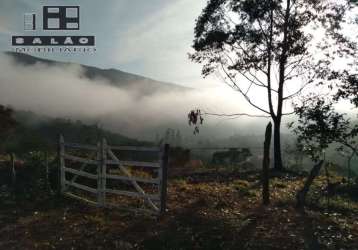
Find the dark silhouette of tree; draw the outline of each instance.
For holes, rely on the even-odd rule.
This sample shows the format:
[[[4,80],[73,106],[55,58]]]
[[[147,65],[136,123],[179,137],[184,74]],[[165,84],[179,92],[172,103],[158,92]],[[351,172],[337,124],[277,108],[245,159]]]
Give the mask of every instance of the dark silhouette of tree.
[[[0,135],[3,136],[15,127],[16,123],[15,119],[13,117],[13,111],[11,108],[0,105]]]
[[[170,129],[170,139],[169,144],[176,146],[176,142],[175,131],[174,129]]]
[[[338,101],[342,99],[346,99],[350,100],[351,103],[357,107],[358,107],[358,74],[353,75],[349,75],[348,72],[344,72],[343,76],[344,74],[343,80],[339,85],[338,83],[338,88],[339,88],[334,98],[335,101]]]
[[[175,142],[176,140],[176,145],[177,147],[181,147],[182,145],[182,138],[179,128],[176,133],[176,137]]]
[[[348,147],[355,151],[358,145],[355,139],[358,134],[358,126],[351,124],[349,119],[346,118],[344,114],[340,114],[334,110],[333,102],[314,96],[305,100],[301,106],[296,106],[295,110],[299,118],[297,127],[294,130],[297,135],[298,146],[315,161],[322,160],[324,156],[324,150],[328,148],[333,143],[338,143],[342,146]],[[340,146],[337,150],[341,150]]]
[[[156,145],[160,145],[160,141],[161,139],[158,132],[157,134],[156,132],[155,139],[155,143]]]
[[[175,129],[169,128],[168,128],[165,133],[164,135],[163,142],[171,145],[175,147],[175,146],[179,146],[177,144],[177,135],[179,134],[176,134]],[[179,135],[180,137],[180,132]]]
[[[297,194],[297,206],[299,209],[303,209],[305,204],[305,198],[313,181],[319,173],[324,163],[324,151],[333,143],[338,143],[337,151],[342,151],[345,149],[349,149],[348,179],[350,180],[350,162],[353,156],[358,154],[358,125],[354,125],[346,118],[344,114],[339,113],[334,110],[333,101],[315,97],[305,99],[302,105],[296,106],[295,111],[299,117],[298,124],[295,131],[298,136],[297,140],[301,150],[307,153],[316,163],[306,181],[305,185]]]
[[[2,142],[7,141],[7,140],[11,134],[11,133],[17,124],[17,123],[13,116],[13,110],[10,108],[0,105],[0,139]],[[0,150],[1,152],[1,148]]]
[[[203,64],[202,74],[206,76],[213,73],[220,75],[225,83],[241,94],[248,103],[261,113],[257,115],[247,114],[234,114],[238,116],[244,115],[251,116],[269,117],[273,120],[274,136],[274,167],[278,170],[283,169],[281,154],[280,132],[282,117],[294,112],[284,110],[285,103],[300,94],[308,85],[326,80],[331,71],[331,61],[337,57],[345,55],[354,56],[356,52],[356,44],[342,34],[342,28],[347,16],[352,10],[353,2],[347,1],[315,0],[209,0],[196,22],[194,43],[193,47],[196,52],[189,56],[195,62]],[[189,113],[189,119],[195,126],[195,132],[199,132],[196,125],[203,120],[196,118],[206,114],[197,110]],[[255,98],[260,91],[267,96],[267,107],[257,105]],[[325,39],[319,39],[313,36],[321,32]],[[336,80],[340,75],[336,75]]]
[[[168,128],[165,133],[164,138],[164,143],[170,144],[171,129],[169,128]]]

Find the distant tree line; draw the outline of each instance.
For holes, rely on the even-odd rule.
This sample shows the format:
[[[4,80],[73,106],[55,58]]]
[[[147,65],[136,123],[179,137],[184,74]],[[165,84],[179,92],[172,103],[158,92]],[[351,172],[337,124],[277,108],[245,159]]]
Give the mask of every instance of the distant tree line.
[[[171,147],[182,147],[183,145],[183,139],[181,133],[179,129],[175,129],[169,128],[165,131],[164,135],[161,135],[157,133],[156,136],[155,142],[157,145],[162,144],[170,144]]]

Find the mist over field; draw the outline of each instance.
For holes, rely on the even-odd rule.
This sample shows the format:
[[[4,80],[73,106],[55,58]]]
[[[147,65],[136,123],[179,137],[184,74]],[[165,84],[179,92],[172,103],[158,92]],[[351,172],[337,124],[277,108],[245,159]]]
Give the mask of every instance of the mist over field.
[[[358,250],[358,32],[358,0],[275,0],[265,1],[243,0],[154,0],[149,1],[117,0],[55,0],[41,1],[19,0],[0,0],[0,249],[92,249],[165,250],[169,249],[202,250],[321,249]]]
[[[34,64],[28,65],[20,63],[11,56],[3,53],[0,57],[0,66],[3,72],[0,76],[0,102],[19,110],[28,110],[43,115],[54,117],[64,117],[76,120],[83,120],[89,123],[97,123],[110,130],[131,136],[152,139],[156,132],[161,132],[170,127],[181,129],[184,134],[190,135],[194,129],[188,126],[187,113],[192,109],[199,107],[206,112],[221,113],[238,113],[250,110],[246,103],[239,98],[239,94],[227,88],[191,89],[168,84],[169,87],[164,88],[165,84],[150,92],[143,90],[143,83],[131,82],[130,87],[111,82],[103,77],[87,77],[84,66],[77,64],[52,64],[38,61]],[[237,119],[217,118],[208,118],[202,129],[202,134],[210,135],[210,137],[229,136],[235,133],[261,133],[267,119],[247,118],[242,117]],[[151,83],[151,78],[147,81]]]

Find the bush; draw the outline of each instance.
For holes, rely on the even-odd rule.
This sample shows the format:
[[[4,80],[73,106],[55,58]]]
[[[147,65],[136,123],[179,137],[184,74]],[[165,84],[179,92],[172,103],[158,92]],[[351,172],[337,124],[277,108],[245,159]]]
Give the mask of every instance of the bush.
[[[24,164],[16,168],[16,181],[14,186],[13,184],[13,191],[16,198],[35,199],[41,199],[51,194],[53,190],[57,190],[58,170],[58,166],[56,159],[49,157],[48,176],[46,172],[45,159],[45,155],[43,152],[35,151],[23,155],[22,157]]]

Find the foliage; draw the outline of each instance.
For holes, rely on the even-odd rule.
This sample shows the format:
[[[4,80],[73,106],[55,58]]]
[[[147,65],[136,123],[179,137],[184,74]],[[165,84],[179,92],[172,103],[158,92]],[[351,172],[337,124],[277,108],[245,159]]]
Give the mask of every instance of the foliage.
[[[348,73],[346,73],[341,84],[338,85],[338,90],[335,96],[334,95],[334,100],[337,101],[343,99],[348,99],[356,107],[358,107],[358,75],[348,75]]]
[[[296,105],[295,112],[299,117],[299,124],[295,131],[298,135],[298,141],[302,146],[305,142],[307,145],[306,149],[311,150],[311,156],[316,152],[327,148],[330,144],[335,143],[339,144],[338,150],[342,152],[345,148],[351,151],[350,161],[354,155],[358,155],[358,143],[357,139],[358,133],[358,124],[355,124],[343,114],[336,111],[334,105],[342,100],[348,100],[358,109],[358,78],[356,74],[349,74],[346,70],[341,73],[333,72],[326,78],[329,80],[341,79],[334,87],[332,82],[327,84],[331,91],[334,89],[337,91],[324,98],[315,96],[305,97],[301,105]],[[317,155],[313,157],[317,159]]]
[[[189,125],[193,125],[194,127],[194,134],[198,134],[199,132],[199,125],[202,125],[204,120],[203,116],[202,115],[201,110],[197,109],[198,110],[193,110],[189,112],[188,117]]]
[[[223,70],[231,85],[241,93],[248,97],[248,90],[241,89],[235,77],[239,75],[244,76],[255,87],[268,88],[269,93],[282,95],[281,90],[273,91],[269,82],[271,78],[270,72],[272,64],[277,63],[279,67],[279,79],[280,83],[305,75],[308,81],[314,81],[313,77],[322,78],[329,69],[330,61],[314,58],[310,49],[314,45],[326,54],[327,59],[336,54],[351,55],[355,54],[356,43],[340,33],[346,17],[350,10],[348,1],[310,1],[306,0],[292,1],[283,1],[279,0],[263,1],[246,0],[242,1],[224,0],[210,0],[196,22],[194,45],[195,52],[190,57],[193,61],[204,64],[203,69],[203,75],[205,76],[218,70]],[[326,41],[316,44],[314,40],[314,35],[317,29],[325,29]],[[338,45],[335,52],[327,52],[327,47],[330,40],[333,45]],[[268,114],[274,111],[258,109]],[[267,81],[258,79],[261,76],[266,77]],[[281,75],[287,70],[286,75]]]
[[[14,129],[16,125],[16,122],[14,118],[13,117],[13,110],[10,108],[0,105],[0,140],[2,141],[7,139],[10,133],[10,131]],[[0,148],[1,150],[1,146]]]
[[[91,144],[96,144],[102,137],[107,139],[109,143],[125,145],[149,145],[149,142],[141,142],[106,130],[100,127],[96,124],[92,125],[88,125],[79,121],[72,121],[69,119],[53,119],[46,117],[42,117],[30,112],[16,111],[14,117],[18,125],[8,137],[4,140],[0,141],[0,145],[8,152],[13,152],[17,154],[25,154],[31,151],[48,150],[53,151],[51,152],[57,151],[58,138],[60,134],[64,135],[65,140],[78,143]]]
[[[351,127],[349,119],[345,118],[344,114],[340,114],[335,111],[332,103],[320,98],[307,98],[302,105],[295,107],[295,111],[298,116],[298,125],[294,131],[298,136],[297,140],[301,150],[309,154],[313,160],[317,160],[322,157],[323,150],[327,149],[330,144],[337,142],[344,146],[348,146],[352,148],[356,145],[355,138],[357,134],[357,127]]]
[[[181,133],[179,129],[176,130],[171,128],[168,128],[165,133],[163,138],[160,138],[158,134],[157,135],[156,143],[161,144],[170,144],[171,147],[181,147],[182,145],[182,138]]]
[[[23,164],[20,165],[15,168],[16,178],[16,182],[11,184],[13,191],[14,196],[18,201],[25,200],[32,200],[32,201],[45,199],[45,198],[50,196],[52,190],[57,190],[58,186],[58,168],[57,159],[53,156],[49,156],[48,169],[48,173],[46,172],[45,159],[45,153],[38,151],[33,151],[23,155],[22,160]]]
[[[260,112],[271,117],[274,122],[274,128],[275,168],[282,169],[280,130],[282,116],[290,114],[283,111],[284,103],[300,94],[309,84],[334,80],[341,80],[341,73],[332,74],[332,62],[339,57],[354,57],[357,46],[357,43],[342,33],[343,28],[347,22],[347,17],[355,10],[351,1],[342,1],[324,0],[320,1],[302,0],[269,0],[265,1],[249,0],[238,1],[232,0],[209,0],[196,22],[194,43],[193,47],[195,52],[189,56],[195,62],[203,64],[202,74],[206,76],[213,73],[217,73],[221,76],[225,83],[241,94],[250,105]],[[194,133],[198,132],[198,120],[202,113],[198,110],[189,112],[189,123],[195,125]],[[261,106],[256,103],[254,98],[260,90],[265,92],[268,102],[268,106]],[[325,40],[314,38],[318,31],[324,31]],[[289,89],[296,88],[290,92],[286,92],[288,83],[296,83]],[[301,81],[302,85],[297,88],[297,81]],[[335,49],[328,49],[331,45]]]

